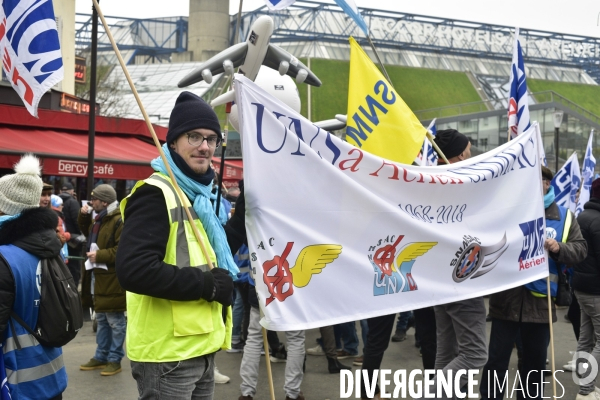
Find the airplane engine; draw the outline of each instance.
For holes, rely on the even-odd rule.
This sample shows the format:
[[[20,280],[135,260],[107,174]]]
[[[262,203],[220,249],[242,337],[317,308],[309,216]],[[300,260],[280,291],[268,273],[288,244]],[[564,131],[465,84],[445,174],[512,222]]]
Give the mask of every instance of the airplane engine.
[[[226,60],[223,62],[223,66],[224,72],[225,74],[230,76],[233,75],[234,71],[234,66],[231,60]]]
[[[202,76],[205,82],[209,83],[208,84],[212,83],[212,79],[213,77],[211,71],[208,69],[204,69],[202,72]]]
[[[280,75],[284,75],[288,72],[289,68],[289,62],[285,61],[282,61],[279,66],[279,68],[278,70]]]
[[[299,83],[303,83],[306,79],[308,75],[308,71],[304,69],[300,69],[296,77],[296,82]]]

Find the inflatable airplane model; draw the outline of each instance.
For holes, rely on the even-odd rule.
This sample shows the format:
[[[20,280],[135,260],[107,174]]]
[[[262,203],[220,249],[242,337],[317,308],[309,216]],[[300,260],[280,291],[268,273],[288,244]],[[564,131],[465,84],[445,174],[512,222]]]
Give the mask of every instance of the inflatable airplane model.
[[[246,41],[227,48],[205,62],[178,83],[178,87],[182,88],[201,81],[212,82],[213,76],[224,72],[229,75],[234,73],[234,68],[239,66],[239,73],[254,81],[261,66],[264,65],[278,71],[280,75],[289,75],[299,83],[303,82],[313,86],[322,86],[319,78],[294,56],[279,47],[269,43],[274,27],[273,19],[268,16],[261,16],[254,23]],[[234,100],[234,92],[230,91],[212,100],[211,105],[214,107]]]

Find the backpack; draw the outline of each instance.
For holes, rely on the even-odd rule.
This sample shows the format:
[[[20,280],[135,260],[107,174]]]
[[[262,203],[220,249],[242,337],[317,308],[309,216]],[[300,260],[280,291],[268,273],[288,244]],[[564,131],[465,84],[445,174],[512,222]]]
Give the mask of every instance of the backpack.
[[[79,294],[71,274],[64,262],[58,257],[41,260],[42,271],[40,305],[37,323],[34,332],[13,310],[10,315],[15,320],[32,335],[37,339],[40,344],[50,347],[59,347],[63,346],[72,340],[83,326],[83,311]],[[14,331],[13,335],[18,349],[22,349]]]

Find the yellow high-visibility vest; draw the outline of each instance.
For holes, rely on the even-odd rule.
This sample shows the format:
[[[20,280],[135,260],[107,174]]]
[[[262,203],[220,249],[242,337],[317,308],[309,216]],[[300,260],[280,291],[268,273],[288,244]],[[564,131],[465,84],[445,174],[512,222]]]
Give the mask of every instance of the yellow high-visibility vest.
[[[217,350],[230,348],[232,328],[231,307],[227,309],[226,322],[223,321],[222,305],[217,302],[208,302],[203,299],[191,301],[175,301],[127,292],[127,314],[128,318],[126,344],[128,359],[139,362],[168,362],[184,360],[216,352]],[[170,226],[169,235],[164,262],[179,267],[194,267],[207,271],[209,268],[186,215],[184,207],[189,209],[213,264],[216,266],[216,257],[204,229],[189,200],[184,196],[182,205],[168,176],[159,173],[155,173],[147,179],[138,182],[132,190],[130,196],[144,183],[159,187],[162,191],[167,204]],[[128,197],[121,202],[121,213],[125,224],[125,213]]]

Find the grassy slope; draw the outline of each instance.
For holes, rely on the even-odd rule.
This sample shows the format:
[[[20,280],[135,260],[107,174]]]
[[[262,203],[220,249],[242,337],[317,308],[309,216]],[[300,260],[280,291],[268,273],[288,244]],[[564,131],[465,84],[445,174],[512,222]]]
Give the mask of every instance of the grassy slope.
[[[394,66],[386,66],[388,72],[396,90],[413,111],[478,101],[480,98],[464,73],[426,69]],[[323,86],[319,88],[312,88],[312,120],[315,121],[333,118],[335,114],[346,114],[347,103],[349,68],[349,62],[345,61],[317,59],[312,59],[311,64],[311,70],[323,81]],[[302,114],[306,116],[307,112],[307,85],[302,84],[298,87],[302,101]]]
[[[597,115],[600,115],[600,86],[552,81],[528,79],[527,82],[528,87],[531,92],[539,92],[551,90],[557,93],[573,102]]]

